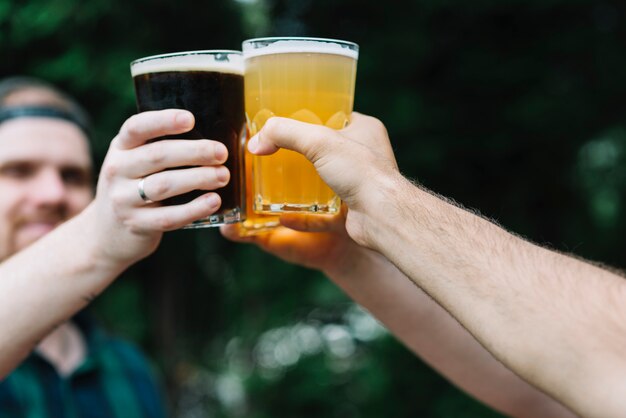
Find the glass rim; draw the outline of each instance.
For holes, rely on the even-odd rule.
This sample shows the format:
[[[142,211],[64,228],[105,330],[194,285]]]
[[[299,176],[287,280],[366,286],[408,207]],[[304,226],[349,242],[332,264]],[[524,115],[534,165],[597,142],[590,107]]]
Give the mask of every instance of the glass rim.
[[[242,47],[245,45],[251,45],[256,42],[285,41],[306,41],[317,42],[332,43],[340,45],[349,47],[353,50],[358,52],[359,48],[358,44],[354,42],[344,40],[329,38],[312,37],[290,36],[280,36],[278,37],[263,37],[247,39],[242,42]]]
[[[211,55],[226,54],[243,56],[242,51],[235,50],[221,49],[214,49],[212,50],[198,50],[175,52],[159,54],[144,57],[133,60],[130,64],[131,66],[141,63],[157,59],[175,58],[180,56],[203,55]]]

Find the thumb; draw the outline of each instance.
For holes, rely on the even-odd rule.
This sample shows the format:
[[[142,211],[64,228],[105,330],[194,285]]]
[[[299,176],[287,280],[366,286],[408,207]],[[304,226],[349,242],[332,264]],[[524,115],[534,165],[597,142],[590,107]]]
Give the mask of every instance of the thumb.
[[[335,138],[338,134],[333,130],[322,125],[318,125],[302,122],[287,118],[277,117],[272,117],[266,123],[259,133],[252,138],[248,144],[248,149],[252,154],[259,155],[267,155],[275,153],[280,148],[285,148],[302,154],[308,159],[313,162],[318,159],[322,151],[329,148],[329,141],[335,140]]]

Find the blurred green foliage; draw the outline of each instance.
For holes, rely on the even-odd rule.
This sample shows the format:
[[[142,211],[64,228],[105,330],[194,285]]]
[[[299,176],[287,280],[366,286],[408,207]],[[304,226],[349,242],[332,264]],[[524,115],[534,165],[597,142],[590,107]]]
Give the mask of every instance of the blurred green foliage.
[[[300,35],[348,39],[361,44],[355,109],[379,117],[388,127],[402,171],[428,187],[482,213],[528,239],[622,268],[626,223],[624,203],[626,187],[626,4],[616,0],[433,0],[386,2],[363,0],[275,0],[153,1],[0,0],[0,75],[27,74],[45,78],[78,97],[90,110],[97,128],[94,149],[100,159],[122,122],[135,111],[129,61],[151,54],[181,50],[222,48],[237,49],[247,36]],[[95,309],[109,327],[141,344],[157,362],[166,381],[174,416],[184,417],[430,417],[482,417],[497,416],[450,385],[399,344],[318,273],[280,262],[252,247],[225,242],[214,230],[170,232],[155,255],[133,267],[96,302]]]

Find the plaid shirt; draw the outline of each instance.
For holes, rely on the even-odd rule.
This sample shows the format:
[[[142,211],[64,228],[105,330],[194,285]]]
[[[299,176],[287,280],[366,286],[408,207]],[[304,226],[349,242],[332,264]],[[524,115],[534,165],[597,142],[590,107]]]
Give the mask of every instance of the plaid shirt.
[[[111,337],[93,323],[87,315],[81,313],[73,319],[86,338],[88,350],[87,358],[81,366],[69,376],[63,377],[58,374],[51,364],[34,352],[0,384],[0,418],[154,418],[164,418],[165,414],[160,391],[157,387],[154,377],[146,360],[135,347],[126,342]]]

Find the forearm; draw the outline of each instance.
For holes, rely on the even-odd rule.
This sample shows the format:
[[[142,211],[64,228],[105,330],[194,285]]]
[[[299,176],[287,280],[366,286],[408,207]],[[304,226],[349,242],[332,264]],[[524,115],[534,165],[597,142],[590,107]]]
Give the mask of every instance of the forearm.
[[[398,266],[402,271],[450,312],[495,356],[518,374],[557,398],[584,416],[617,416],[626,409],[622,395],[626,371],[623,354],[626,347],[623,308],[624,283],[622,278],[587,263],[546,250],[519,239],[493,224],[415,187],[400,177],[381,179],[377,205],[371,205],[366,241]]]
[[[373,251],[354,246],[350,254],[345,254],[342,263],[335,263],[324,273],[358,303],[365,307],[391,331],[402,342],[427,363],[464,391],[508,416],[540,418],[573,417],[572,413],[547,395],[525,382],[496,360],[453,318],[384,257]]]
[[[118,276],[125,266],[109,264],[99,258],[90,233],[90,207],[84,212],[61,226],[27,248],[0,264],[0,294],[2,298],[0,305],[0,378],[4,377],[21,362],[42,338],[86,305]]]
[[[188,132],[194,125],[193,113],[178,109],[138,113],[127,120],[111,143],[102,167],[94,200],[85,210],[0,265],[0,378],[10,371],[47,333],[85,306],[131,264],[152,253],[158,246],[164,231],[176,230],[194,221],[212,215],[219,208],[220,198],[212,191],[224,186],[229,178],[223,166],[229,154],[223,144],[209,140],[152,141],[154,139]],[[148,203],[139,191],[140,186],[148,188],[141,190],[156,203],[193,190],[207,190],[205,194],[181,205],[166,205]],[[186,169],[170,170],[177,167],[192,167]],[[59,211],[64,206],[57,202]]]

